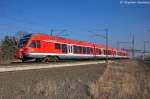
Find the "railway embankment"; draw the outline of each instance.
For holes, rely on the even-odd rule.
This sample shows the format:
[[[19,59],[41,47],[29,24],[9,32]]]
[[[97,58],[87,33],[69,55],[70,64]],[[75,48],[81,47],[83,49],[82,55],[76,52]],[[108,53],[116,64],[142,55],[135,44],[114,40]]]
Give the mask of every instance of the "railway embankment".
[[[118,60],[114,62],[113,62],[106,66],[105,64],[99,64],[83,66],[64,67],[56,68],[45,69],[33,70],[20,71],[6,72],[0,73],[0,95],[2,99],[7,97],[7,99],[11,98],[18,99],[149,99],[150,97],[149,93],[150,91],[150,65],[146,63],[140,61],[124,60]]]

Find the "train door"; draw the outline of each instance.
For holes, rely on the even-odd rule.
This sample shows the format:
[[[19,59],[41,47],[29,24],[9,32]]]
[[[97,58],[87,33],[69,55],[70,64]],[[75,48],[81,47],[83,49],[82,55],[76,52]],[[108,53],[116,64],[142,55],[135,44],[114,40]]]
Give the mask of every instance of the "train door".
[[[101,53],[102,57],[106,57],[106,50],[105,49],[101,49]]]
[[[101,55],[104,55],[104,49],[101,49]]]
[[[68,45],[68,52],[69,54],[73,54],[73,46],[72,45]]]

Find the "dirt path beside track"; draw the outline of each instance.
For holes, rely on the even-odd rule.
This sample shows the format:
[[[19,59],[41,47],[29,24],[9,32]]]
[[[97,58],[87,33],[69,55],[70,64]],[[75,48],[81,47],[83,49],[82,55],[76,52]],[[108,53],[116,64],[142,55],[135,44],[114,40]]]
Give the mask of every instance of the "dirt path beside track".
[[[93,65],[70,67],[66,67],[47,69],[34,70],[22,71],[10,72],[0,73],[0,96],[6,97],[7,96],[17,96],[19,97],[24,96],[28,97],[26,98],[29,99],[31,95],[32,97],[33,95],[34,99],[59,99],[65,99],[73,97],[77,99],[77,97],[82,97],[86,99],[88,98],[87,94],[88,86],[88,82],[98,79],[99,76],[102,75],[105,70],[106,66],[103,64],[99,64],[101,65]]]

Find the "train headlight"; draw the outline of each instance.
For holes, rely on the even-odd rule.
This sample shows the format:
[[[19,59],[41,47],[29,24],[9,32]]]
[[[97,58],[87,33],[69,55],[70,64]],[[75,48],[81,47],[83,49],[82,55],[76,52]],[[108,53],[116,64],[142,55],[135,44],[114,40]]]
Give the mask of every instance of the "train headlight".
[[[30,48],[25,48],[24,51],[27,52],[28,52]]]

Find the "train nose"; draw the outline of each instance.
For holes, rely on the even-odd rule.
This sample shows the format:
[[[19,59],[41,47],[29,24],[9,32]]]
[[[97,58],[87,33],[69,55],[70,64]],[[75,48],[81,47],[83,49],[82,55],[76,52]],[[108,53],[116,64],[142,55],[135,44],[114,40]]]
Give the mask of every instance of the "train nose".
[[[22,49],[18,49],[15,55],[15,57],[20,59],[23,58]]]
[[[23,56],[21,52],[17,52],[15,55],[15,57],[21,59]]]

